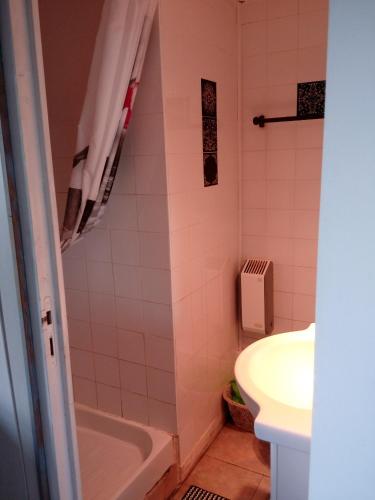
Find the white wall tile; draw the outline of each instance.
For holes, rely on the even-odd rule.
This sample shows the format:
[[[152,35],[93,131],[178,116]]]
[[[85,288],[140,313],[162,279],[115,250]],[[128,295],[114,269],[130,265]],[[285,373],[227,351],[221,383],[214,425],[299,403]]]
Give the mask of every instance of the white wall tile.
[[[140,261],[139,232],[135,231],[113,230],[111,232],[112,256],[112,261],[115,263],[130,265],[139,265]]]
[[[295,210],[293,214],[294,221],[293,222],[293,234],[295,238],[316,239],[318,238],[319,212],[315,210]]]
[[[317,240],[294,239],[294,260],[293,262],[295,266],[304,267],[311,267],[316,268],[317,262]]]
[[[145,364],[145,348],[143,334],[141,333],[122,330],[118,329],[117,331],[118,335],[118,350],[119,358],[131,362]]]
[[[294,267],[294,292],[304,294],[315,295],[316,291],[316,271],[314,268]]]
[[[101,324],[91,323],[92,338],[93,344],[93,349],[96,353],[105,355],[113,357],[117,357],[118,353],[117,342],[117,332],[115,327]]]
[[[120,366],[121,388],[126,391],[143,395],[147,395],[146,367],[142,365],[125,361],[120,361]]]
[[[139,231],[145,231],[168,232],[168,217],[167,198],[163,195],[138,195],[137,199],[138,221]]]
[[[123,149],[120,159],[117,171],[115,180],[112,191],[112,194],[136,194],[136,183],[134,157],[124,154],[127,152]]]
[[[244,235],[265,235],[267,230],[267,216],[266,218],[267,211],[264,209],[246,209],[242,211],[242,231]]]
[[[78,349],[88,350],[92,350],[91,330],[89,322],[85,321],[76,320],[68,317],[68,327],[69,341],[69,345]]]
[[[282,123],[274,123],[273,126],[268,128],[266,137],[267,141],[267,149],[270,150],[295,149],[297,142],[297,124],[293,122],[286,122]],[[301,138],[301,148],[303,143]]]
[[[148,366],[164,370],[174,372],[174,353],[173,344],[172,340],[146,335],[145,341],[146,355],[146,362]]]
[[[244,151],[242,157],[242,180],[265,180],[266,176],[266,151]]]
[[[106,218],[107,224],[110,229],[133,230],[137,230],[138,226],[137,215],[137,204],[135,195],[120,195],[112,194],[109,199],[106,214]]]
[[[90,318],[93,323],[101,324],[103,325],[114,326],[116,322],[115,319],[115,298],[113,295],[90,292],[89,296],[90,304]]]
[[[293,320],[296,320],[309,322],[313,322],[315,318],[315,297],[311,295],[295,294],[293,297]]]
[[[83,239],[77,241],[63,253],[63,260],[66,259],[85,259],[85,252],[84,243]]]
[[[86,262],[82,259],[69,259],[63,258],[63,266],[65,287],[75,290],[81,290],[86,291],[88,288],[87,281]]]
[[[115,358],[110,357],[98,354],[94,354],[95,370],[95,377],[97,382],[107,385],[115,387],[120,387],[119,361]]]
[[[299,47],[326,46],[327,36],[327,27],[328,19],[326,10],[322,10],[314,12],[304,13],[299,16],[298,36],[299,40]]]
[[[267,33],[267,46],[269,51],[283,51],[296,49],[298,45],[298,16],[294,15],[275,19],[269,19],[267,26],[268,28]]]
[[[285,318],[290,319],[292,318],[293,302],[293,294],[291,293],[279,292],[275,292],[274,297],[274,315],[281,318]]]
[[[91,380],[95,379],[94,365],[93,354],[90,352],[71,348],[70,351],[72,374],[76,376],[85,378]]]
[[[294,205],[296,209],[309,210],[319,210],[320,202],[320,180],[296,180],[294,187]]]
[[[272,180],[293,180],[295,177],[295,159],[296,155],[295,150],[292,149],[288,150],[272,150],[267,152],[266,167],[266,171],[267,179]]]
[[[267,14],[266,3],[264,0],[251,0],[245,3],[241,3],[239,6],[239,18],[241,23],[247,23],[262,20],[267,18]]]
[[[318,10],[328,10],[329,0],[299,0],[299,12],[302,13],[310,12]]]
[[[113,264],[113,270],[115,281],[115,292],[116,296],[121,297],[125,297],[133,299],[141,299],[141,275],[140,270],[138,267]]]
[[[116,318],[117,326],[122,329],[131,331],[142,332],[144,328],[143,324],[142,307],[142,302],[140,301],[126,298],[116,297]]]
[[[325,80],[326,70],[327,55],[325,51],[323,51],[321,47],[306,47],[298,50],[298,56],[297,73],[299,82]]]
[[[289,180],[269,180],[267,184],[267,195],[266,204],[267,208],[272,209],[278,209],[287,210],[293,208],[294,188],[294,182]]]
[[[114,295],[114,283],[113,274],[112,263],[102,262],[87,262],[88,283],[88,287],[90,292],[96,292],[104,294]]]
[[[85,256],[88,261],[109,262],[111,261],[111,252],[110,239],[108,230],[104,229],[99,229],[93,228],[89,233],[85,234],[83,239],[85,250]]]
[[[163,195],[167,193],[167,188],[165,168],[165,159],[164,155],[147,155],[143,154],[141,155],[135,156],[134,160],[135,164],[136,182],[136,190],[137,194],[151,195]]]
[[[323,120],[310,120],[298,122],[296,125],[296,147],[301,149],[312,148],[322,148],[323,136]]]
[[[281,3],[280,0],[267,0],[266,5],[267,3],[267,15],[268,19],[272,19],[294,15],[298,14],[298,0],[283,0]]]
[[[170,433],[176,433],[177,431],[176,409],[175,405],[151,399],[148,399],[149,424],[155,427],[166,431]]]
[[[270,236],[287,237],[292,237],[293,219],[293,212],[290,210],[267,210],[266,215],[266,234]]]
[[[315,180],[320,180],[321,173],[322,159],[322,149],[318,148],[319,149],[302,149],[296,150],[296,179]]]
[[[293,261],[293,239],[287,238],[268,236],[266,240],[266,254],[269,259],[274,261],[275,264],[282,265],[292,265]]]
[[[267,59],[267,84],[270,86],[274,86],[290,84],[297,84],[298,50],[288,50],[286,51],[270,53]]]
[[[72,319],[80,320],[88,322],[90,320],[89,303],[89,299],[88,292],[66,289],[65,291],[67,311],[69,317]]]
[[[247,58],[260,54],[265,55],[267,46],[267,27],[266,20],[256,22],[243,25],[241,31],[241,36],[244,41],[247,41],[243,44],[242,57],[242,64],[246,66]]]
[[[152,269],[140,268],[142,287],[142,296],[144,300],[164,304],[171,304],[171,273],[167,270]]]
[[[293,330],[293,323],[294,323],[291,319],[275,317],[274,320],[274,329],[272,333],[275,334],[289,332]]]
[[[172,373],[148,367],[147,368],[147,374],[148,396],[153,399],[168,403],[175,404],[176,400],[175,379],[174,374]]]
[[[257,258],[261,258],[261,256],[266,254],[266,236],[249,235],[243,234],[242,237],[242,254],[244,259]]]
[[[133,115],[131,127],[132,127],[132,152],[135,156],[140,155],[162,155],[164,152],[164,138],[163,113],[150,113],[146,115],[138,114]]]
[[[169,240],[169,234],[165,233],[145,232],[139,233],[140,241],[140,258],[141,266],[162,269],[170,269]]]
[[[289,265],[283,265],[275,264],[274,267],[274,289],[276,293],[276,291],[285,292],[293,292],[293,266]]]
[[[122,412],[123,416],[127,419],[133,420],[148,425],[148,404],[147,397],[137,394],[129,392],[123,391],[121,392],[122,406]]]
[[[120,416],[122,415],[121,402],[121,393],[119,388],[115,387],[108,386],[98,383],[97,386],[98,408],[103,411],[116,415]]]
[[[256,54],[246,59],[246,65],[242,68],[245,79],[250,88],[256,88],[263,87],[267,85],[267,60],[263,54]]]
[[[194,245],[193,238],[196,233],[192,227],[188,227],[176,231],[170,232],[169,236],[170,248],[170,267],[173,268],[177,267],[185,263],[192,258],[192,245]]]
[[[72,379],[73,381],[74,399],[79,403],[95,408],[97,407],[96,385],[93,381],[82,378],[75,376],[74,375]]]
[[[242,181],[242,207],[246,209],[260,209],[266,207],[266,182],[262,180],[252,180],[248,181]]]
[[[144,302],[143,306],[143,310],[144,330],[146,334],[153,335],[160,337],[172,338],[173,334],[172,314],[172,310],[170,305],[159,304],[148,302]]]

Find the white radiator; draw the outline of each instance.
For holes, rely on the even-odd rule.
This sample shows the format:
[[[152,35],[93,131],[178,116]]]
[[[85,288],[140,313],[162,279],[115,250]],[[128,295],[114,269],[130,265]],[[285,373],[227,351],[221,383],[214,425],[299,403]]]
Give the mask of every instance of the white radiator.
[[[265,260],[252,259],[246,261],[241,272],[241,302],[242,324],[243,330],[250,331],[265,335],[271,333],[273,329],[273,265],[271,261]]]

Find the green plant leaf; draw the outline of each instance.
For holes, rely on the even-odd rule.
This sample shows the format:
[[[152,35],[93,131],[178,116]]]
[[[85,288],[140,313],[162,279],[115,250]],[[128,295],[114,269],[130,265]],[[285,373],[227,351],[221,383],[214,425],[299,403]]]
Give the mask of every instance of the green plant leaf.
[[[245,404],[241,396],[237,383],[235,379],[234,379],[230,382],[231,386],[231,396],[232,400],[240,404]]]

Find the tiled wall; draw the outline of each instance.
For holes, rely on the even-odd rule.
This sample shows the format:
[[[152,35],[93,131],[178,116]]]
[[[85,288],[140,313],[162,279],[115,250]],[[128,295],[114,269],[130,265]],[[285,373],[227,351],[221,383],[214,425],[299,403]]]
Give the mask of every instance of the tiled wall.
[[[237,54],[236,2],[223,0],[163,0],[160,5],[161,49],[166,155],[171,256],[172,298],[176,367],[177,410],[181,458],[184,462],[212,423],[221,417],[221,394],[224,384],[231,378],[238,336],[236,317],[236,277],[238,270],[238,185]],[[218,172],[218,185],[204,188],[202,138],[201,98],[201,77],[217,82]]]
[[[314,319],[317,245],[323,120],[268,124],[262,129],[252,124],[252,118],[257,115],[274,116],[296,115],[296,83],[325,79],[327,22],[328,0],[249,0],[239,7],[241,37],[242,135],[242,258],[265,257],[274,260],[275,282],[275,332],[302,328]],[[255,337],[247,333],[242,336],[243,345],[247,345]]]
[[[158,23],[156,18],[149,46],[142,79],[118,174],[103,223],[63,255],[74,393],[78,402],[170,431],[176,432],[176,409],[171,297],[171,283],[166,173],[165,165]],[[61,138],[61,147],[52,142],[57,190],[60,194],[62,210],[69,180],[71,159],[74,149],[74,137],[84,93],[90,60],[89,54],[73,50],[79,40],[69,15],[74,12],[74,19],[85,19],[85,35],[93,34],[90,40],[92,50],[96,28],[100,14],[99,1],[95,15],[87,19],[88,5],[70,4],[66,10],[47,3],[42,14],[43,48],[50,57],[45,57],[50,123],[53,138],[63,129],[67,131],[67,137]],[[62,78],[68,70],[72,59],[82,71],[76,81],[77,88],[69,88],[70,78]],[[72,110],[70,122],[64,122],[63,117],[50,113],[54,106]],[[57,66],[53,55],[60,44],[64,57]],[[58,41],[55,36],[57,26],[46,21],[55,20],[55,13],[61,27]],[[62,93],[68,97],[64,106],[55,102]],[[64,44],[70,52],[68,56],[63,49]],[[58,78],[53,75],[56,70],[60,73]],[[68,99],[71,95],[76,96],[72,101]]]

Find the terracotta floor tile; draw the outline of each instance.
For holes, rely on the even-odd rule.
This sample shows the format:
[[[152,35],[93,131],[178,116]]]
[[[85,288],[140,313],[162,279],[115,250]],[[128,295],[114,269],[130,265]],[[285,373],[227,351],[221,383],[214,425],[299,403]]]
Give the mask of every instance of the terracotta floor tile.
[[[260,460],[255,436],[251,433],[239,430],[233,427],[225,426],[207,451],[206,455],[261,474],[269,476],[270,473],[269,466]]]
[[[258,488],[264,476],[222,461],[209,456],[205,455],[197,465],[180,489],[173,498],[175,500],[180,500],[190,485],[193,484],[200,487],[233,500],[251,500]]]
[[[264,477],[261,481],[261,482],[252,500],[270,500],[270,491],[271,487],[270,482],[270,478],[266,477]]]

